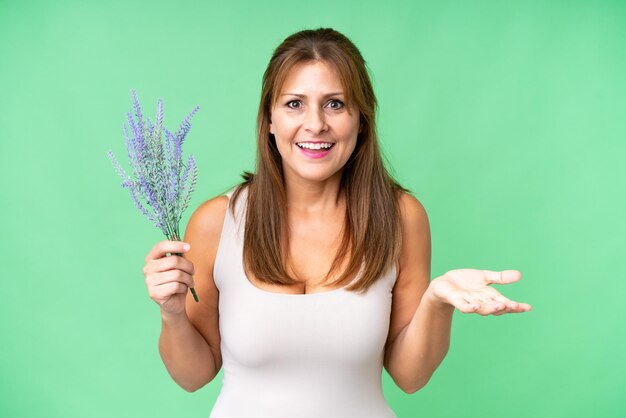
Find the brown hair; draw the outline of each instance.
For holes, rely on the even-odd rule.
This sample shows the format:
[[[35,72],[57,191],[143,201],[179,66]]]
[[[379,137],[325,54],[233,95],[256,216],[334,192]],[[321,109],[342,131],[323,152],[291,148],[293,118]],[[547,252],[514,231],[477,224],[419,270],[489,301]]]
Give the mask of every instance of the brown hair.
[[[243,255],[245,269],[260,281],[270,284],[293,284],[297,282],[286,272],[289,259],[289,237],[286,192],[284,184],[282,161],[273,136],[269,131],[271,110],[290,69],[300,62],[323,61],[336,68],[344,87],[347,104],[354,104],[359,111],[361,128],[355,149],[343,168],[339,191],[346,197],[347,206],[341,244],[326,278],[339,268],[351,251],[346,270],[336,281],[326,286],[343,285],[357,274],[366,262],[360,279],[349,286],[346,290],[364,292],[399,258],[401,240],[401,224],[398,198],[401,191],[410,191],[402,187],[388,173],[383,163],[376,132],[375,117],[377,102],[364,60],[359,50],[347,37],[329,27],[313,30],[304,30],[287,37],[274,51],[263,77],[261,97],[257,118],[257,142],[256,175],[245,170],[241,177],[245,180],[238,185],[232,197],[232,208],[243,188],[248,185],[248,196]]]

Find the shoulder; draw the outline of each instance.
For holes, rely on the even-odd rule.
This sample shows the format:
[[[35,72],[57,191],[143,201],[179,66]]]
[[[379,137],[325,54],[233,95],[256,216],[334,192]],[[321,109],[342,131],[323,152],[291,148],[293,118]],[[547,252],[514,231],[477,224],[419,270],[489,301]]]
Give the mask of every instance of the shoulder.
[[[407,280],[414,280],[415,276],[413,270],[431,266],[430,265],[431,239],[430,234],[430,226],[428,216],[425,207],[416,197],[411,194],[406,192],[402,192],[399,197],[399,203],[402,241],[398,266],[399,280],[401,283]]]
[[[423,230],[426,226],[427,228],[429,223],[426,210],[422,203],[414,196],[410,193],[406,192],[401,192],[398,197],[401,219],[403,227],[403,232],[406,230],[410,231]]]
[[[190,218],[188,226],[201,230],[205,233],[215,232],[217,229],[221,230],[221,225],[224,219],[228,205],[229,198],[225,195],[219,195],[208,200],[202,203],[195,209]]]
[[[187,227],[199,232],[206,237],[212,237],[219,240],[226,215],[229,205],[229,201],[237,201],[243,191],[247,192],[249,185],[245,184],[239,184],[231,189],[200,204],[194,211],[191,216]]]
[[[184,241],[191,244],[190,256],[198,254],[196,262],[208,263],[207,270],[211,271],[213,263],[221,235],[229,200],[228,196],[222,195],[215,197],[200,204],[193,212],[187,224]]]

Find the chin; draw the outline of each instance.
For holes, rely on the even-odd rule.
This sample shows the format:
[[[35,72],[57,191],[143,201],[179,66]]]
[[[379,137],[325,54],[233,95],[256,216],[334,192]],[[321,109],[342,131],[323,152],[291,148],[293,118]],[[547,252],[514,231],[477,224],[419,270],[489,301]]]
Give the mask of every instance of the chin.
[[[297,173],[297,176],[307,181],[316,182],[324,182],[332,179],[335,177],[339,178],[341,170],[334,172],[323,171],[325,172],[303,172]]]

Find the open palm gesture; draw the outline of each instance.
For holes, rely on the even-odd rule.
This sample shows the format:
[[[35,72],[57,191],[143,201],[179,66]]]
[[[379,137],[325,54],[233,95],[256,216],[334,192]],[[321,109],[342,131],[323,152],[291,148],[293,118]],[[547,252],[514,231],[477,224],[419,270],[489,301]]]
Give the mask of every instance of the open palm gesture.
[[[516,270],[495,271],[468,269],[459,269],[450,271],[432,281],[429,286],[432,296],[439,302],[452,305],[462,312],[467,313],[477,313],[484,316],[491,314],[496,316],[506,313],[518,313],[528,311],[532,309],[531,305],[510,300],[502,295],[489,284],[507,284],[515,282],[521,279],[521,273]]]

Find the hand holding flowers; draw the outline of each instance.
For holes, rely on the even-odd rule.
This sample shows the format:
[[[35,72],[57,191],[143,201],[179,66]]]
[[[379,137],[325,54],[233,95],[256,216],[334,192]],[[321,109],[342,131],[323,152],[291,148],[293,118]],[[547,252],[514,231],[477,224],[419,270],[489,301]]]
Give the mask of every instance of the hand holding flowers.
[[[163,240],[158,243],[150,250],[145,259],[146,263],[143,269],[146,285],[149,295],[161,308],[162,315],[177,315],[184,312],[187,289],[194,289],[194,279],[195,269],[192,262],[182,257],[165,257],[166,253],[183,253],[190,249],[185,242]]]

